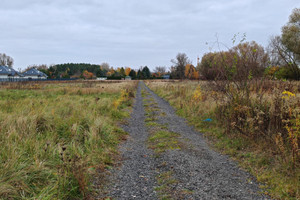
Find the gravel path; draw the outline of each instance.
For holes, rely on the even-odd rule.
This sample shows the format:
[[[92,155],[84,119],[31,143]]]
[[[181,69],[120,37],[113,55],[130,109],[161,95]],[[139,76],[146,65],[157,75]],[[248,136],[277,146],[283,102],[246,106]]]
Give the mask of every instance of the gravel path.
[[[209,148],[201,134],[188,125],[184,119],[177,116],[173,108],[165,101],[155,94],[141,82],[140,83],[137,92],[136,99],[128,126],[123,128],[129,133],[129,138],[125,143],[121,145],[120,150],[124,159],[120,168],[113,171],[109,194],[114,199],[268,199],[270,198],[261,194],[258,185],[253,177],[244,171],[238,168],[237,164],[224,155],[218,153]],[[145,114],[141,92],[142,90],[149,95],[145,98],[152,100],[158,113],[156,113],[156,123],[163,125],[170,131],[179,134],[178,141],[181,145],[181,149],[168,150],[162,153],[157,154],[152,150],[147,147],[150,128],[145,127]],[[158,178],[162,174],[168,174],[168,178],[162,181]],[[170,193],[166,198],[161,192]],[[169,185],[161,182],[169,182]],[[166,187],[161,190],[156,189]]]
[[[155,185],[155,170],[153,158],[153,152],[147,148],[146,143],[148,135],[144,122],[145,117],[144,112],[143,103],[141,93],[141,88],[140,83],[137,90],[135,102],[133,106],[133,110],[128,125],[123,127],[124,130],[129,133],[129,137],[127,141],[123,144],[121,146],[120,150],[122,154],[123,160],[122,165],[120,170],[113,172],[114,176],[112,182],[115,184],[110,186],[110,196],[116,199],[157,199],[156,194],[154,190]]]

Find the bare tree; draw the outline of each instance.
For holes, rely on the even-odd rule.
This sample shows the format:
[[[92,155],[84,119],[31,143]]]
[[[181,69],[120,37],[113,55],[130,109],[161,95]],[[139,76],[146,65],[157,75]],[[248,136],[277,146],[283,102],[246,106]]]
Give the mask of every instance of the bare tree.
[[[172,59],[171,61],[174,65],[172,67],[172,77],[175,78],[183,79],[185,74],[185,66],[188,64],[192,64],[191,60],[189,59],[185,53],[178,53],[175,59]]]
[[[0,53],[0,65],[5,66],[12,67],[14,62],[13,58],[9,56],[4,53],[2,53],[4,54]]]
[[[287,24],[282,27],[282,32],[281,36],[277,36],[272,38],[269,45],[269,49],[272,56],[272,61],[280,66],[285,67],[283,68],[290,72],[292,78],[300,81],[300,36],[299,38],[300,32],[300,8],[295,8],[290,16]]]
[[[163,74],[166,73],[166,67],[164,66],[159,66],[155,67],[155,68],[154,72],[157,73]]]
[[[48,70],[48,66],[45,64],[40,64],[42,65],[38,65],[37,68],[39,70]]]
[[[105,62],[100,65],[102,70],[104,70],[109,71],[110,69],[110,65],[107,63]]]
[[[269,43],[268,50],[269,55],[271,59],[271,63],[272,65],[285,66],[289,68],[296,76],[294,77],[299,77],[295,79],[299,79],[300,77],[300,71],[297,63],[298,55],[293,52],[290,51],[282,42],[282,40],[280,36],[276,36],[271,38]]]
[[[48,70],[49,68],[46,64],[42,64],[38,65],[34,64],[32,65],[30,65],[26,67],[25,71],[26,71],[32,68],[35,68],[39,70]]]

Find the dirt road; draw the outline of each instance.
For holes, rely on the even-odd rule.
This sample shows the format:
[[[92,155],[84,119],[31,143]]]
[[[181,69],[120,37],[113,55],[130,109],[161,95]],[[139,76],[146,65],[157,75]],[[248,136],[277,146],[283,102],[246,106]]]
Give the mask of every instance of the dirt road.
[[[119,147],[123,158],[120,167],[111,171],[112,175],[109,178],[110,182],[107,186],[108,196],[114,199],[270,199],[261,193],[258,185],[253,177],[238,167],[236,163],[231,160],[226,156],[213,151],[206,143],[201,133],[195,131],[191,126],[187,125],[185,120],[177,116],[173,108],[165,101],[152,92],[143,82],[139,83],[134,106],[128,125],[123,127],[129,134],[128,140]]]

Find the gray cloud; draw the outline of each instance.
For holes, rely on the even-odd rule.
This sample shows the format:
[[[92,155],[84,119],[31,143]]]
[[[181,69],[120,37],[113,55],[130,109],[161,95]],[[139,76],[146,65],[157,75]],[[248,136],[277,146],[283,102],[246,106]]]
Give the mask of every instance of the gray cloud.
[[[15,68],[24,68],[30,64],[50,64],[70,62],[82,62],[97,63],[108,62],[115,67],[126,66],[137,68],[142,65],[147,65],[153,68],[158,65],[171,66],[170,60],[175,57],[178,52],[185,52],[195,63],[197,55],[202,56],[216,40],[215,36],[217,32],[220,41],[230,47],[233,34],[240,33],[247,33],[247,40],[254,40],[263,45],[267,45],[269,36],[279,34],[282,26],[286,23],[293,8],[300,7],[300,2],[296,0],[268,0],[264,1],[252,0],[204,0],[200,1],[194,0],[185,1],[175,0],[146,0],[142,1],[136,0],[115,0],[109,1],[87,0],[2,0],[0,10],[1,15],[0,20],[0,52],[8,54],[15,59]]]

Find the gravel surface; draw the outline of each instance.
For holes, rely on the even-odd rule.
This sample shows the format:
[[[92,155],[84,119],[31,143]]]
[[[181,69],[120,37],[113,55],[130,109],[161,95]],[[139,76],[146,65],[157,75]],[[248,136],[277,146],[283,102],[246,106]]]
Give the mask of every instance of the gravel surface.
[[[170,190],[172,199],[271,199],[261,193],[258,184],[252,176],[238,167],[236,163],[228,158],[229,157],[216,152],[207,145],[201,133],[195,131],[191,126],[187,125],[186,120],[177,116],[174,109],[164,100],[155,94],[141,82],[137,91],[136,99],[128,126],[123,128],[131,135],[128,140],[121,145],[120,149],[123,159],[124,159],[120,168],[113,171],[109,191],[110,196],[114,199],[163,199],[161,195],[154,189],[160,186],[156,178],[162,173],[171,172],[172,179],[176,180],[171,186]],[[145,112],[143,106],[143,98],[141,94],[142,87],[145,88],[152,100],[156,102],[156,107],[165,115],[157,115],[157,123],[164,125],[171,131],[180,134],[178,139],[181,145],[181,149],[167,151],[156,156],[151,149],[147,148],[148,130],[145,126]]]
[[[157,199],[156,194],[154,188],[156,184],[155,181],[155,170],[154,163],[153,152],[147,148],[146,142],[148,138],[148,134],[145,126],[144,119],[145,119],[144,112],[143,103],[141,93],[141,86],[139,85],[137,90],[135,102],[133,106],[133,110],[128,125],[123,127],[125,131],[129,133],[129,137],[127,141],[121,145],[120,150],[122,154],[123,160],[122,165],[120,169],[113,172],[114,176],[112,179],[113,184],[111,184],[110,191],[110,196],[116,199]]]

